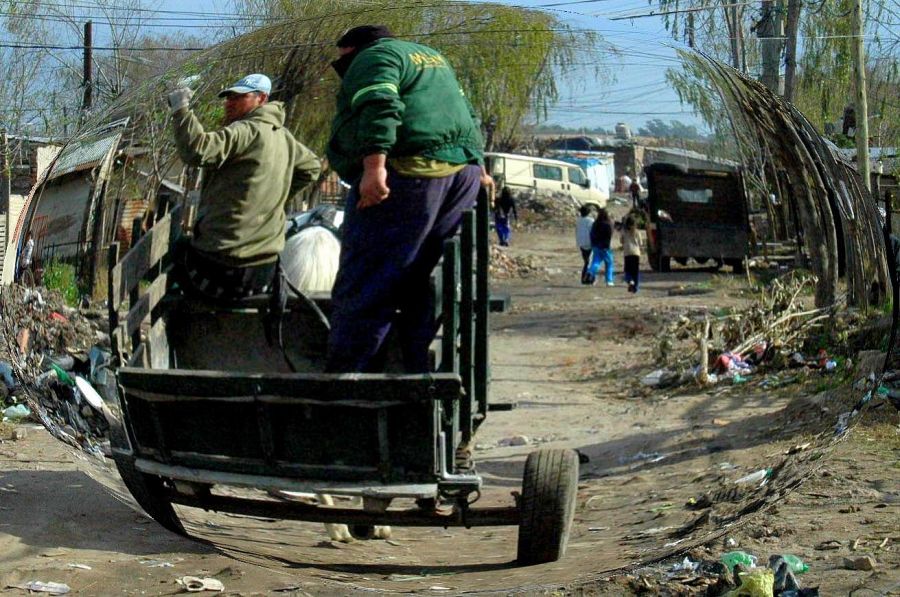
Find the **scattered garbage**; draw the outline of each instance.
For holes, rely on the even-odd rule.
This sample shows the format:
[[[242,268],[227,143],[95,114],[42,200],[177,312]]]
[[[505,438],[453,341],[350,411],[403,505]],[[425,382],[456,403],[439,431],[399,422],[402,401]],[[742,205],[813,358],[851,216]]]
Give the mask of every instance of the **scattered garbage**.
[[[681,562],[676,562],[672,567],[671,572],[675,573],[682,572],[695,572],[700,566],[700,562],[693,562],[690,558],[686,556]]]
[[[769,468],[762,469],[738,479],[733,483],[737,484],[750,484],[764,481],[772,475],[773,469]]]
[[[775,575],[773,571],[767,568],[761,568],[739,573],[740,586],[733,590],[725,593],[725,597],[774,597],[774,593]]]
[[[15,344],[8,343],[0,347],[0,414],[14,422],[29,416],[34,417],[56,437],[89,453],[102,454],[104,445],[108,442],[109,422],[102,411],[104,404],[97,389],[105,387],[93,381],[98,374],[102,382],[109,358],[108,345],[96,346],[98,336],[108,332],[108,322],[105,309],[98,305],[93,311],[83,311],[67,306],[61,296],[53,291],[28,289],[14,285],[4,288],[0,300],[0,333],[16,340]],[[2,390],[8,390],[8,395],[4,396]]]
[[[512,447],[525,446],[529,444],[529,437],[522,435],[518,435],[502,439],[498,442],[498,446],[503,447]]]
[[[192,576],[186,576],[179,578],[176,582],[183,587],[188,592],[201,592],[205,591],[220,592],[224,592],[225,588],[222,582],[214,578],[203,578]]]
[[[68,568],[84,570],[92,570],[92,567],[88,565],[75,563],[70,563],[69,565],[68,563]]]
[[[28,591],[35,592],[46,593],[54,595],[60,595],[69,593],[71,590],[67,584],[54,582],[32,581],[18,587]]]
[[[732,572],[736,565],[741,565],[747,568],[752,568],[756,566],[757,558],[754,556],[743,551],[732,551],[724,554],[720,557],[720,561]]]
[[[787,563],[791,571],[795,574],[804,574],[809,570],[809,566],[802,561],[799,557],[791,554],[782,554],[782,555],[770,557],[770,566],[777,571],[777,566],[773,566],[773,560],[780,558]]]
[[[31,411],[25,404],[17,404],[3,409],[3,422],[19,422],[31,416]]]

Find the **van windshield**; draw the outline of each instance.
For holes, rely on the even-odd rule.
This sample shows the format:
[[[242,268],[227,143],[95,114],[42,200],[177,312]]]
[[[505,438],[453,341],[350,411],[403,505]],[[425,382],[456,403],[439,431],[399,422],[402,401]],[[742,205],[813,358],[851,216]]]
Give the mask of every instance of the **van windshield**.
[[[582,186],[586,186],[587,179],[583,172],[580,168],[573,168],[569,167],[568,170],[568,174],[569,182],[575,184]]]

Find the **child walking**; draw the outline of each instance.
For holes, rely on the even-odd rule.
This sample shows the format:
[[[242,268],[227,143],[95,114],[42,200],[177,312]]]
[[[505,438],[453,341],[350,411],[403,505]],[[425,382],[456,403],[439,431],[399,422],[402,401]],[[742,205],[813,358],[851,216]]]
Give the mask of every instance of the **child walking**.
[[[641,256],[640,240],[637,229],[636,222],[633,216],[630,215],[626,217],[621,235],[621,241],[624,258],[624,276],[625,280],[628,285],[628,291],[634,293],[638,292],[639,282],[640,254]]]
[[[591,241],[591,230],[595,220],[593,216],[591,207],[583,204],[580,208],[580,216],[576,223],[576,243],[581,252],[583,263],[581,278],[581,283],[585,285],[591,285],[594,281],[594,277],[590,270],[592,246]]]
[[[590,234],[593,251],[593,259],[591,267],[591,272],[595,277],[599,270],[601,261],[604,264],[606,285],[610,287],[614,286],[613,278],[614,274],[613,269],[613,256],[611,247],[611,243],[613,228],[608,213],[605,209],[600,209],[591,230]]]

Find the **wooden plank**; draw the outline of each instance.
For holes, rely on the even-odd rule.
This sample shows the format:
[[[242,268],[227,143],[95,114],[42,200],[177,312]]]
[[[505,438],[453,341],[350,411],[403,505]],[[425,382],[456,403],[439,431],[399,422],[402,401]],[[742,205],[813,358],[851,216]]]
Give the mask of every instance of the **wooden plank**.
[[[134,332],[139,331],[142,325],[148,321],[152,312],[155,307],[165,295],[169,278],[168,273],[163,273],[150,284],[147,290],[129,310],[125,319],[126,336],[131,336]]]
[[[489,199],[486,189],[482,189],[476,202],[475,240],[476,244],[475,283],[475,311],[474,384],[474,392],[481,418],[476,421],[475,427],[477,431],[479,421],[483,421],[488,408],[490,385],[489,344],[489,315],[490,311],[489,266],[490,258],[489,235]]]
[[[211,371],[173,370],[157,371],[131,367],[119,368],[118,377],[126,391],[141,390],[171,396],[173,401],[182,396],[220,398],[235,396],[280,396],[298,399],[315,399],[324,401],[353,400],[362,402],[448,400],[459,398],[461,381],[457,373],[409,374],[363,374],[359,373],[339,374],[306,373],[288,374],[248,374]]]
[[[442,275],[442,300],[443,310],[441,322],[442,323],[441,372],[458,372],[458,356],[456,348],[456,341],[458,329],[458,318],[457,287],[459,279],[459,241],[455,238],[445,240],[443,250]]]
[[[133,289],[137,287],[144,275],[168,253],[171,242],[179,236],[181,211],[180,207],[167,214],[132,247],[119,263],[115,264],[110,273],[110,308],[118,309]]]
[[[167,370],[170,366],[170,353],[165,319],[161,318],[152,324],[148,332],[148,338],[149,358],[150,368],[156,370]]]
[[[119,324],[119,316],[118,311],[113,305],[113,272],[115,265],[119,260],[120,244],[116,242],[109,245],[107,258],[108,262],[108,276],[107,280],[108,284],[108,314],[109,328],[111,331],[111,349],[113,357],[116,361],[115,365],[123,365],[123,360],[121,351],[123,346],[121,338],[117,338],[115,334],[117,328]]]
[[[129,387],[125,391],[127,398],[135,398],[146,402],[157,403],[171,403],[204,402],[212,404],[253,404],[321,406],[349,407],[376,410],[408,404],[408,401],[393,399],[380,400],[362,399],[338,399],[262,394],[249,394],[218,396],[205,396],[182,393],[176,395]]]
[[[134,367],[145,368],[149,366],[147,351],[144,343],[141,343],[128,361],[128,367]],[[119,371],[122,371],[121,367]]]
[[[468,210],[463,213],[460,237],[460,288],[461,292],[459,308],[460,316],[460,332],[459,369],[466,398],[459,403],[458,419],[463,443],[467,443],[472,439],[473,427],[472,417],[475,397],[474,366],[474,262],[475,234],[475,215],[473,211]],[[456,427],[452,436],[456,437]]]

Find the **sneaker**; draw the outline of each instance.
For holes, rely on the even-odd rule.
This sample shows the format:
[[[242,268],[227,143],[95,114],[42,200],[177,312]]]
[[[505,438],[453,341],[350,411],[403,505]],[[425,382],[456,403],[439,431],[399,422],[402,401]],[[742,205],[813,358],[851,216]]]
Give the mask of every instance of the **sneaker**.
[[[606,284],[607,287],[611,287],[615,286],[614,282],[610,281],[606,282]]]

